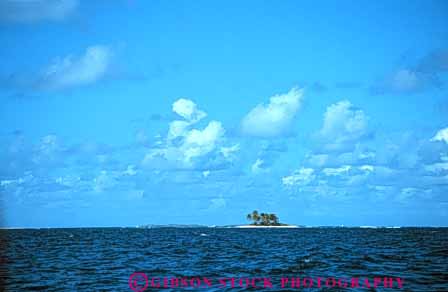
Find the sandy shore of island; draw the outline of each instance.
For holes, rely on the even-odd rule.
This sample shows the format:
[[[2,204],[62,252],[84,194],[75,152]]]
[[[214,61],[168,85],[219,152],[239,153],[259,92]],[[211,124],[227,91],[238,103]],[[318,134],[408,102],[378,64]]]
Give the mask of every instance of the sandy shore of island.
[[[253,225],[237,225],[239,226],[235,226],[235,228],[300,228],[296,225],[292,225],[276,226],[271,226]]]

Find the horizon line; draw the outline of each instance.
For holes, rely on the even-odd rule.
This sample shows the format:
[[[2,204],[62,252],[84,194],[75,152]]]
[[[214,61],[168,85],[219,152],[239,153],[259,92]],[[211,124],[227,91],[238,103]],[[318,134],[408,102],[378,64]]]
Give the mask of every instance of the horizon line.
[[[163,226],[167,226],[173,228],[177,228],[174,226],[169,226],[172,225],[185,226],[182,228],[216,228],[225,227],[230,228],[233,226],[241,226],[241,224],[214,225],[194,224],[184,224],[168,223],[166,224],[148,224],[128,226],[73,226],[37,227],[4,226],[0,226],[0,230],[12,230],[35,229],[77,229],[100,228],[130,228],[143,229],[147,226],[161,226],[163,229]],[[403,226],[395,225],[310,225],[288,224],[289,225],[295,225],[299,228],[324,228],[328,227],[333,228],[347,228],[378,229],[411,228],[448,228],[448,226],[438,225],[401,225]],[[250,225],[248,224],[242,224],[245,225]]]

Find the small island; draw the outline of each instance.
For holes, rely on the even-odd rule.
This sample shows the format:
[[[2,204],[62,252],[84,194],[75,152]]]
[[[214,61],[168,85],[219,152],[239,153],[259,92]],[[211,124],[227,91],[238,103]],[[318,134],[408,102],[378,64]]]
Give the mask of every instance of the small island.
[[[252,221],[252,223],[248,225],[241,225],[236,227],[241,228],[298,228],[298,226],[296,225],[291,225],[283,223],[280,223],[279,219],[277,215],[272,213],[260,213],[256,210],[252,211],[254,212],[248,214],[246,217],[247,220]]]

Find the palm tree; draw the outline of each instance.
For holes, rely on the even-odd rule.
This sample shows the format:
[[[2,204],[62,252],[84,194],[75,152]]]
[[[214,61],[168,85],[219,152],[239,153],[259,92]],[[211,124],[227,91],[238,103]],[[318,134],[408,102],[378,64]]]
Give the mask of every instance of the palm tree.
[[[272,225],[277,225],[279,224],[279,220],[277,216],[278,215],[271,213],[273,214],[269,214],[269,220],[270,220]]]
[[[260,217],[257,210],[255,210],[252,212],[252,216],[251,217],[254,222],[252,223],[255,225],[257,225],[258,221],[260,221]]]
[[[252,225],[258,225],[260,224],[265,226],[280,225],[279,220],[279,219],[276,214],[270,213],[261,213],[259,214],[257,210],[255,210],[251,213],[247,214],[246,219],[250,221],[253,221]]]
[[[261,217],[262,225],[269,225],[269,218],[268,214],[264,213],[261,213],[260,215]]]

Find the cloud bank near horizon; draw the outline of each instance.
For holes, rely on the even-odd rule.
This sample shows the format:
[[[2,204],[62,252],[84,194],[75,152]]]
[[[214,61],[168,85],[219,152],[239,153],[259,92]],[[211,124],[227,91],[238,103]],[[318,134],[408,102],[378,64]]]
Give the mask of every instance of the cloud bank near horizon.
[[[91,199],[150,202],[164,196],[167,190],[184,190],[182,196],[170,196],[171,199],[187,202],[195,201],[199,193],[204,193],[209,203],[201,207],[205,213],[230,206],[238,196],[249,194],[256,189],[264,194],[258,199],[300,201],[315,208],[315,212],[321,209],[315,204],[323,200],[334,203],[355,202],[360,199],[375,204],[394,202],[403,208],[422,203],[432,205],[441,215],[448,176],[448,146],[445,128],[421,136],[405,133],[384,137],[369,136],[372,131],[369,126],[370,116],[347,100],[339,101],[328,106],[322,116],[321,127],[308,138],[315,142],[305,151],[306,155],[290,168],[281,163],[296,150],[293,146],[286,148],[273,140],[273,135],[295,130],[292,126],[293,119],[303,93],[295,87],[286,94],[273,96],[269,105],[258,105],[243,118],[243,123],[249,123],[255,132],[245,133],[256,138],[242,137],[227,137],[223,123],[216,120],[206,121],[208,114],[189,98],[179,98],[172,103],[172,110],[180,119],[169,121],[165,136],[157,135],[152,139],[145,137],[145,143],[140,143],[142,137],[137,135],[133,144],[117,146],[83,142],[75,145],[66,144],[58,135],[50,134],[43,137],[36,143],[26,142],[26,136],[20,132],[14,133],[4,140],[1,161],[6,168],[2,168],[0,186],[5,194],[4,200],[15,200],[17,204],[35,204],[51,209],[53,205],[69,207],[71,203],[88,205]],[[278,123],[266,130],[275,115]],[[278,137],[287,144],[296,138]],[[216,188],[226,189],[226,193],[212,191]],[[185,190],[194,190],[197,194],[185,193]],[[111,199],[109,194],[116,194]],[[275,196],[269,194],[277,191]]]

